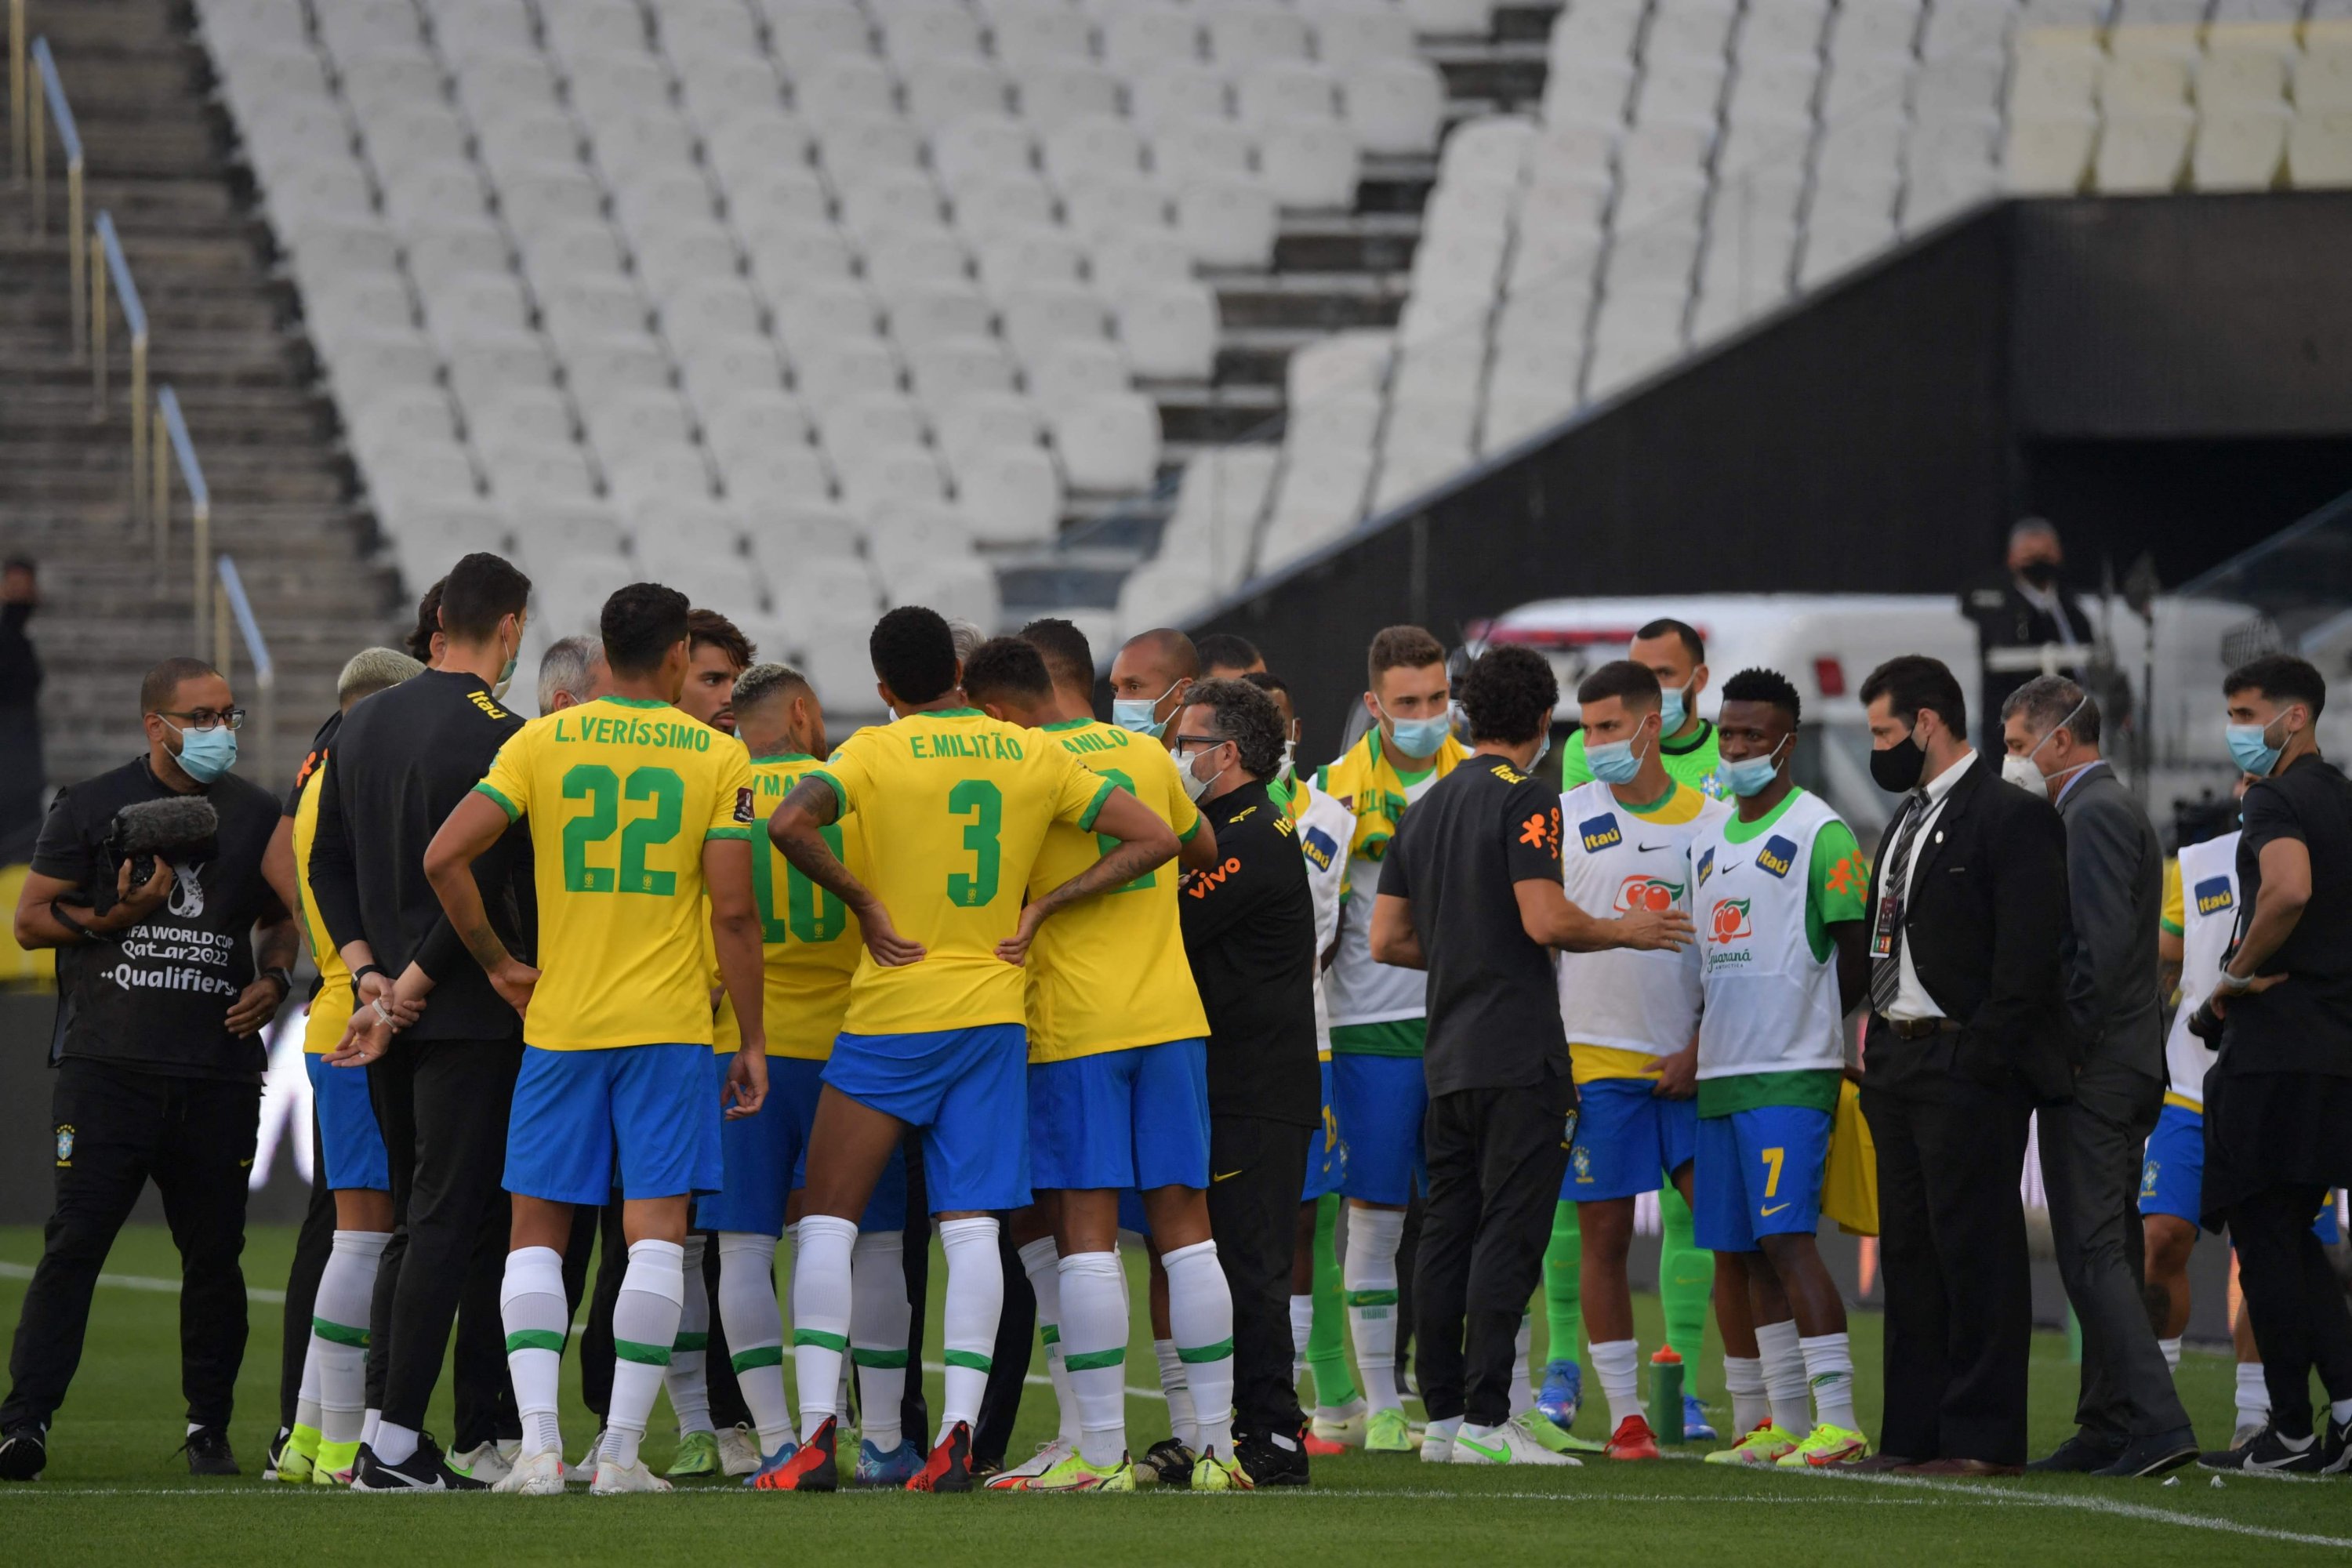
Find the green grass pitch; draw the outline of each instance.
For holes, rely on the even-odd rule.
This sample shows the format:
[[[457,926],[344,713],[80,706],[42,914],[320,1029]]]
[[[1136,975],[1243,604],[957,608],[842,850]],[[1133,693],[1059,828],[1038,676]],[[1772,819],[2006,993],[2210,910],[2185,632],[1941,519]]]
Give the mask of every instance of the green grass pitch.
[[[1511,1562],[1864,1563],[1929,1560],[1938,1564],[2116,1562],[2141,1567],[2344,1556],[2352,1547],[2352,1482],[2232,1479],[2220,1490],[2193,1468],[2174,1486],[2037,1479],[1970,1484],[1731,1472],[1685,1460],[1541,1471],[1423,1467],[1405,1456],[1318,1460],[1312,1491],[1250,1496],[930,1497],[849,1493],[808,1499],[746,1493],[730,1483],[690,1487],[669,1498],[526,1500],[477,1496],[362,1497],[257,1479],[275,1416],[280,1309],[257,1301],[233,1435],[247,1479],[194,1482],[173,1453],[181,1437],[173,1296],[110,1285],[98,1291],[85,1361],[57,1426],[47,1478],[0,1491],[0,1559],[11,1564],[215,1563],[320,1568],[352,1563],[628,1563],[857,1561],[1124,1564],[1359,1563],[1397,1551],[1412,1562],[1475,1564]],[[2039,1335],[2035,1347],[2032,1444],[2044,1451],[2067,1432],[2074,1384],[2062,1336]],[[2230,1431],[2231,1370],[2226,1357],[2190,1352],[2180,1381],[2202,1437],[2218,1445]],[[126,1231],[108,1265],[111,1275],[173,1279],[177,1260],[161,1229]],[[39,1237],[19,1227],[1,1230],[0,1318],[13,1324]],[[247,1279],[257,1290],[283,1284],[292,1232],[257,1229],[247,1252]],[[1878,1318],[1857,1313],[1853,1327],[1865,1424],[1876,1427]],[[1024,1406],[1019,1454],[1052,1429],[1051,1394],[1039,1386]],[[1164,1434],[1164,1405],[1139,1396],[1129,1406],[1138,1448]],[[566,1447],[575,1454],[590,1434],[566,1361]],[[1127,1371],[1131,1389],[1157,1386],[1146,1331]],[[1713,1345],[1700,1388],[1722,1417],[1720,1373]],[[658,1410],[648,1456],[664,1466],[674,1436]],[[1655,1299],[1636,1301],[1644,1347],[1660,1334]],[[1604,1436],[1597,1399],[1579,1422],[1581,1436]],[[446,1378],[430,1424],[450,1430]],[[928,1360],[938,1363],[938,1311]]]

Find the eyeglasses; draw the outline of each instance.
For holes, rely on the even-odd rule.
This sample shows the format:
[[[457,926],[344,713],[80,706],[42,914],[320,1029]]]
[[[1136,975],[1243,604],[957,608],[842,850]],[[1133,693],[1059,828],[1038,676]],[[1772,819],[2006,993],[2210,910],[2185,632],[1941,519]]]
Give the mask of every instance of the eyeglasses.
[[[186,728],[201,732],[208,731],[223,724],[233,732],[240,729],[247,711],[242,708],[233,707],[224,710],[203,709],[189,711],[156,710],[159,716],[184,721]]]
[[[1228,737],[1192,734],[1189,735],[1179,734],[1175,739],[1176,749],[1181,749],[1192,747],[1209,748],[1226,743]]]

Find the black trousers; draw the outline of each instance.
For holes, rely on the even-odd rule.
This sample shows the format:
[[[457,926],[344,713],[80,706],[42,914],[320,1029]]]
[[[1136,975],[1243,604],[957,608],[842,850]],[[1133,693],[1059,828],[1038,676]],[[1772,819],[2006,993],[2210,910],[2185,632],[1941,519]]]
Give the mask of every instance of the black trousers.
[[[2309,1393],[2310,1375],[2315,1369],[2330,1399],[2352,1398],[2352,1314],[2323,1247],[2312,1231],[2312,1219],[2329,1192],[2315,1184],[2293,1184],[2269,1188],[2243,1199],[2229,1212],[2229,1230],[2237,1248],[2241,1284],[2263,1361],[2273,1426],[2284,1436],[2301,1437],[2314,1432],[2314,1414]]]
[[[281,1345],[280,1427],[289,1427],[295,1423],[299,1387],[310,1346],[317,1290],[331,1249],[336,1211],[331,1191],[328,1185],[322,1142],[315,1111],[311,1122],[313,1183],[299,1230],[286,1291]]]
[[[46,1423],[62,1404],[81,1356],[93,1290],[110,1247],[148,1181],[155,1183],[182,1262],[181,1332],[183,1386],[190,1422],[226,1426],[247,1335],[247,1303],[241,1267],[250,1170],[256,1151],[260,1089],[258,1084],[179,1078],[72,1058],[58,1066],[53,1094],[57,1203],[47,1224],[43,1256],[23,1301],[10,1359],[11,1390],[0,1408],[0,1425],[29,1417]]]
[[[523,1047],[509,1041],[396,1041],[386,1056],[368,1068],[371,1094],[387,1152],[395,1231],[379,1272],[371,1313],[371,1343],[383,1346],[383,1420],[400,1426],[420,1429],[463,1302],[467,1331],[455,1363],[460,1449],[492,1427],[506,1373],[497,1299],[510,1234],[510,1208],[502,1184],[509,1120]]]
[[[1565,1117],[1575,1098],[1570,1081],[1556,1078],[1538,1088],[1466,1089],[1432,1098],[1423,1121],[1428,1184],[1416,1268],[1419,1386],[1430,1420],[1464,1416],[1475,1426],[1499,1426],[1510,1415],[1515,1342],[1528,1300],[1538,1284],[1568,1156]]]
[[[1210,1139],[1213,1181],[1206,1194],[1212,1235],[1232,1293],[1234,1331],[1234,1406],[1237,1435],[1295,1436],[1303,1420],[1291,1374],[1294,1351],[1287,1312],[1301,1190],[1305,1181],[1309,1127],[1257,1117],[1212,1114]]]
[[[1883,1362],[1885,1401],[1880,1451],[1919,1460],[1953,1457],[2016,1465],[2025,1459],[2032,1294],[2020,1185],[2032,1101],[2021,1082],[1995,1089],[1954,1074],[1922,1075],[1906,1080],[1897,1093],[1864,1086],[1862,1105],[1875,1141],[1885,1302]]]

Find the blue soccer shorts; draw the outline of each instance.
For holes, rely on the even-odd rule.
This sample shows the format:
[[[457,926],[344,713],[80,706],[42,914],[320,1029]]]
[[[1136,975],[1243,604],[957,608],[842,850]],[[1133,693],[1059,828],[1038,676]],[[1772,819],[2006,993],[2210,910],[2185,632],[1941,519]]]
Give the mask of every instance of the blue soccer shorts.
[[[389,1192],[388,1160],[370,1097],[367,1072],[362,1068],[327,1066],[323,1054],[305,1054],[305,1061],[324,1160],[323,1176],[330,1191],[366,1190]]]
[[[1309,1141],[1307,1170],[1302,1194],[1302,1203],[1310,1203],[1342,1190],[1347,1168],[1347,1151],[1333,1107],[1333,1060],[1327,1058],[1318,1064],[1321,1089],[1321,1126]]]
[[[1694,1242],[1702,1249],[1725,1252],[1758,1252],[1763,1237],[1785,1234],[1814,1235],[1820,1221],[1820,1204],[1833,1116],[1826,1110],[1799,1106],[1768,1106],[1699,1120],[1693,1193]]]
[[[694,1221],[697,1229],[782,1236],[789,1194],[805,1184],[805,1159],[825,1064],[822,1060],[771,1056],[767,1060],[769,1092],[761,1110],[753,1116],[723,1121],[719,1131],[725,1179],[721,1190],[697,1200]],[[860,1221],[861,1230],[887,1231],[906,1229],[907,1173],[903,1150],[895,1148]],[[723,1089],[733,1052],[713,1052],[713,1095]]]
[[[2138,1200],[2141,1215],[2166,1215],[2179,1218],[2193,1227],[2198,1226],[2204,1151],[2201,1110],[2167,1102],[2160,1110],[2158,1121],[2146,1146]],[[2334,1194],[2331,1191],[2314,1222],[2314,1233],[2324,1245],[2336,1246],[2340,1229]]]
[[[616,1187],[625,1199],[669,1197],[717,1191],[722,1185],[721,1108],[709,1064],[714,1053],[709,1045],[664,1043],[599,1049],[550,1050],[527,1045],[514,1093],[504,1179],[509,1192],[554,1202],[604,1205]]]
[[[1424,1066],[1420,1057],[1336,1052],[1331,1063],[1329,1106],[1339,1126],[1346,1130],[1346,1154],[1339,1189],[1349,1198],[1378,1205],[1403,1207],[1426,1185],[1423,1125],[1428,1100]]]
[[[1601,1202],[1659,1191],[1676,1171],[1695,1159],[1698,1123],[1695,1100],[1666,1098],[1654,1094],[1654,1081],[1647,1079],[1603,1079],[1578,1085],[1579,1121],[1559,1194],[1561,1202]]]
[[[940,1031],[889,1035],[841,1034],[822,1080],[851,1099],[922,1131],[927,1200],[933,1214],[1018,1208],[1032,1202],[1026,1086],[1026,1032],[1021,1024],[998,1024]]]
[[[1027,1087],[1032,1184],[1039,1191],[1156,1189],[1174,1185],[1205,1190],[1209,1178],[1209,1120],[1204,1038],[1191,1038],[1028,1066]]]

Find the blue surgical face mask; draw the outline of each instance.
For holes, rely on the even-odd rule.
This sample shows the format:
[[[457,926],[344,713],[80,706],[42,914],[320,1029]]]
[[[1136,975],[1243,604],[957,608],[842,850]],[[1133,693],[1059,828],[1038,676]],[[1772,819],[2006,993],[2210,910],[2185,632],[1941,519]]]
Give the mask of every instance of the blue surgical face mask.
[[[1451,711],[1430,717],[1415,719],[1401,719],[1387,712],[1384,705],[1379,705],[1381,715],[1389,721],[1391,741],[1398,753],[1417,761],[1432,757],[1439,751],[1451,731]]]
[[[1736,760],[1719,760],[1716,775],[1735,796],[1744,799],[1753,797],[1769,786],[1777,776],[1781,748],[1776,748],[1771,753]]]
[[[2267,741],[2268,724],[2233,724],[2225,727],[2226,742],[2233,762],[2242,772],[2268,778],[2283,753],[2284,746],[2271,746]]]
[[[1661,736],[1676,733],[1685,721],[1686,714],[1685,689],[1661,688]]]
[[[1538,768],[1551,748],[1551,732],[1548,723],[1542,732],[1538,748],[1526,771],[1531,773]]]
[[[233,768],[237,755],[236,734],[224,724],[218,724],[209,730],[181,729],[182,746],[175,759],[182,769],[196,783],[209,784]]]
[[[1596,743],[1588,742],[1586,753],[1588,763],[1595,778],[1610,784],[1629,784],[1639,774],[1642,758],[1634,750],[1638,731],[1635,738],[1617,742]]]
[[[1156,738],[1163,734],[1167,721],[1155,720],[1158,704],[1177,689],[1177,682],[1172,684],[1157,698],[1115,699],[1112,705],[1113,723],[1122,729]]]

